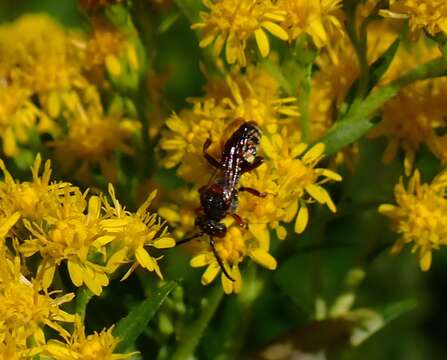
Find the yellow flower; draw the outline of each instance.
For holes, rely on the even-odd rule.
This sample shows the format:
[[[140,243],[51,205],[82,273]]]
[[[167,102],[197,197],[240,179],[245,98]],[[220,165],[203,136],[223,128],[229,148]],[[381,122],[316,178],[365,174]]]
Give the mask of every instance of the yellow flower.
[[[7,351],[8,347],[14,348],[20,351],[35,353],[40,351],[39,347],[45,344],[44,328],[48,326],[64,337],[69,335],[67,331],[60,325],[60,322],[74,322],[74,316],[63,311],[59,307],[63,304],[72,300],[75,294],[70,293],[58,298],[50,297],[57,292],[49,293],[45,291],[39,291],[39,284],[28,280],[21,272],[21,266],[19,257],[5,256],[5,253],[0,250],[1,257],[0,262],[0,342],[4,347],[3,351]]]
[[[117,177],[117,172],[113,153],[118,150],[128,154],[133,154],[132,144],[133,138],[139,131],[142,126],[138,121],[122,117],[121,114],[104,114],[97,90],[92,87],[84,92],[84,102],[88,104],[86,109],[79,98],[74,98],[74,110],[67,120],[68,134],[51,144],[55,149],[55,158],[65,173],[69,173],[81,163],[76,173],[77,177],[85,181],[91,176],[91,169],[99,166],[102,174],[110,181],[115,181]]]
[[[183,110],[178,114],[173,114],[166,122],[168,130],[162,132],[162,138],[160,142],[160,149],[166,152],[161,160],[164,167],[171,168],[179,164],[178,175],[188,181],[203,182],[203,178],[209,176],[212,170],[203,157],[203,144],[209,136],[214,142],[208,151],[216,157],[220,157],[221,149],[224,143],[241,119],[256,122],[261,129],[271,133],[276,132],[281,125],[292,127],[295,133],[300,133],[297,127],[298,109],[295,97],[282,97],[278,83],[262,68],[249,66],[245,75],[235,74],[227,76],[225,80],[210,78],[206,87],[207,96],[203,99],[191,99],[193,106],[193,110]]]
[[[132,261],[134,262],[122,280],[126,279],[139,265],[150,271],[154,271],[161,279],[162,277],[157,261],[158,259],[151,256],[148,251],[147,247],[154,247],[158,249],[163,249],[175,246],[175,240],[168,235],[167,228],[156,213],[152,214],[148,211],[149,206],[156,195],[156,191],[153,191],[135,213],[133,214],[123,208],[116,198],[113,186],[109,184],[109,192],[111,200],[111,204],[103,198],[105,210],[109,218],[101,221],[101,225],[114,240],[115,253],[109,260],[107,265],[110,272],[114,271],[119,264]]]
[[[0,168],[4,175],[4,179],[0,184],[0,206],[2,210],[9,214],[18,211],[22,217],[29,219],[41,219],[52,213],[55,207],[58,202],[58,198],[67,192],[75,191],[75,187],[68,183],[64,182],[56,182],[50,183],[51,169],[50,161],[47,161],[44,166],[43,172],[39,177],[39,174],[42,162],[40,154],[38,154],[31,169],[33,180],[32,182],[16,182],[6,168],[2,160],[0,158]]]
[[[330,170],[322,168],[314,168],[323,157],[324,147],[322,143],[317,144],[308,150],[306,144],[297,142],[294,144],[288,136],[285,130],[280,134],[274,134],[271,139],[264,136],[261,141],[262,148],[269,159],[254,172],[244,174],[241,180],[242,186],[255,188],[268,194],[265,198],[256,198],[249,194],[241,193],[239,197],[240,202],[238,214],[248,222],[248,228],[261,243],[269,243],[267,226],[276,230],[279,238],[284,239],[287,233],[284,227],[279,222],[289,222],[295,219],[295,233],[302,233],[306,228],[309,216],[307,204],[316,201],[327,206],[334,213],[336,208],[329,194],[322,186],[327,181],[341,181],[341,176]]]
[[[436,137],[436,128],[444,128],[446,112],[444,100],[444,93],[447,88],[447,82],[443,78],[439,79],[427,80],[415,83],[402,89],[399,94],[385,104],[383,108],[383,113],[382,120],[375,129],[371,131],[370,137],[387,136],[390,138],[389,142],[383,157],[385,163],[390,163],[395,157],[399,148],[402,147],[405,152],[405,172],[408,176],[411,173],[416,153],[422,144],[426,143],[435,154],[442,158],[445,156],[445,152],[441,150],[440,146],[442,137]]]
[[[43,115],[39,109],[30,101],[31,91],[14,86],[0,85],[0,134],[3,144],[3,152],[8,156],[14,156],[19,153],[18,144],[25,144],[28,140],[30,131],[38,122],[38,117]]]
[[[26,227],[33,237],[25,241],[20,245],[19,250],[25,257],[29,257],[38,252],[42,258],[37,270],[37,280],[41,281],[43,288],[48,288],[52,283],[55,271],[62,261],[66,261],[69,274],[74,285],[79,287],[84,283],[94,294],[99,295],[103,287],[108,285],[107,269],[100,263],[95,262],[103,252],[102,247],[114,238],[107,235],[101,225],[101,203],[99,197],[91,196],[88,203],[80,192],[75,192],[61,197],[53,215],[45,216],[44,221],[24,222]]]
[[[202,29],[204,33],[199,47],[206,47],[214,42],[213,52],[217,57],[220,53],[225,45],[225,58],[229,64],[237,63],[242,66],[246,66],[247,62],[245,52],[247,41],[254,36],[258,47],[262,57],[266,57],[269,53],[270,49],[270,45],[265,30],[282,40],[287,40],[288,36],[286,32],[278,23],[284,20],[287,14],[285,11],[281,10],[270,0],[219,0],[215,1],[207,0],[202,1],[209,10],[209,12],[201,12],[202,21],[192,25],[193,29]]]
[[[317,0],[313,1],[299,0],[278,0],[278,7],[287,14],[281,24],[288,34],[289,40],[294,40],[303,33],[308,33],[317,47],[322,47],[329,44],[329,36],[331,33],[338,32],[338,35],[342,34],[341,30],[342,26],[337,14],[341,7],[341,0]]]
[[[66,343],[56,340],[50,340],[43,348],[43,355],[49,356],[53,359],[58,360],[117,360],[126,359],[135,355],[136,352],[124,354],[118,354],[113,352],[120,340],[112,335],[113,327],[86,336],[85,331],[85,327],[78,316],[76,318],[74,331],[70,336]]]
[[[222,271],[221,278],[222,286],[226,294],[239,293],[242,287],[242,278],[238,265],[248,256],[254,261],[270,270],[276,269],[277,264],[275,259],[268,253],[268,247],[263,246],[248,233],[243,231],[239,226],[232,226],[228,228],[226,236],[221,239],[216,238],[215,250],[222,261],[226,271],[235,281],[230,281]],[[207,267],[202,276],[201,281],[203,285],[209,285],[217,276],[221,272],[221,268],[215,255],[208,244],[207,248],[191,259],[190,263],[192,267]],[[227,221],[226,224],[230,225],[231,221]]]
[[[447,3],[443,0],[391,0],[389,10],[385,9],[380,11],[381,15],[392,18],[399,19],[409,19],[410,29],[414,35],[418,35],[421,29],[425,29],[430,35],[435,35],[441,32],[447,33]]]
[[[25,15],[12,23],[0,27],[0,47],[4,52],[0,61],[0,67],[4,73],[0,75],[5,78],[11,79],[12,83],[31,90],[37,93],[44,93],[68,89],[82,82],[80,74],[79,50],[70,36],[64,29],[48,16],[44,15]]]
[[[401,252],[404,245],[412,243],[412,252],[418,251],[418,257],[421,270],[426,271],[430,269],[432,258],[432,251],[447,243],[447,201],[446,197],[447,179],[447,173],[444,171],[437,175],[430,184],[425,183],[421,183],[420,174],[417,168],[409,181],[407,189],[404,186],[401,178],[399,183],[395,187],[395,194],[397,205],[387,204],[380,205],[379,212],[391,219],[393,228],[401,237],[392,248],[391,253],[394,254]]]

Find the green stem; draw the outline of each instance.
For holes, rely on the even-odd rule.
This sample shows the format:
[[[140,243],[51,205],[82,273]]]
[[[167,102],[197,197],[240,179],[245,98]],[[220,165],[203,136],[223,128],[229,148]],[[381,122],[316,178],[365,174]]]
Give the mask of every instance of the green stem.
[[[172,357],[172,360],[186,360],[192,357],[204,332],[223,298],[223,292],[222,287],[218,284],[216,284],[211,291],[211,293],[207,299],[205,307],[204,307],[200,316],[189,328],[187,334],[180,339],[176,350]]]
[[[78,289],[76,297],[75,312],[81,317],[82,321],[84,321],[86,313],[86,308],[89,302],[93,296],[94,295],[89,289],[85,287],[82,287]]]

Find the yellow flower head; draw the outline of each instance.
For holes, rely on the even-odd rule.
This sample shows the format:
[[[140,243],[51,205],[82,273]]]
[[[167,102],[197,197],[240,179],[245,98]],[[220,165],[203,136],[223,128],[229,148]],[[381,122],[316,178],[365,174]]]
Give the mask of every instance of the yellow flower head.
[[[435,35],[441,32],[445,34],[447,33],[447,3],[443,0],[390,0],[390,6],[389,10],[381,10],[380,13],[384,16],[397,19],[409,19],[410,30],[417,36],[422,28],[432,35]]]
[[[426,271],[430,269],[432,258],[432,251],[447,243],[447,201],[446,197],[447,179],[447,173],[444,171],[437,175],[430,184],[421,182],[419,170],[415,170],[408,184],[407,190],[404,186],[402,180],[395,186],[395,194],[397,205],[387,204],[380,205],[379,212],[391,219],[393,228],[401,237],[393,247],[391,252],[394,254],[401,252],[405,244],[413,243],[412,252],[418,251],[418,257],[421,270]]]
[[[148,251],[147,247],[153,247],[159,249],[169,248],[175,246],[175,240],[168,235],[167,228],[156,213],[152,214],[148,211],[149,206],[156,195],[156,191],[153,191],[139,208],[135,214],[125,210],[116,198],[112,185],[109,185],[109,192],[111,200],[111,204],[104,198],[103,200],[108,219],[102,220],[101,225],[114,240],[115,253],[109,260],[107,265],[110,272],[114,271],[119,264],[132,261],[133,264],[124,276],[122,280],[126,279],[139,265],[150,271],[154,271],[161,279],[162,277],[157,261],[158,259],[151,256]]]
[[[52,143],[55,149],[55,158],[65,173],[71,172],[81,163],[77,171],[78,178],[85,180],[89,178],[92,168],[99,166],[102,174],[110,181],[116,180],[117,174],[113,153],[118,150],[128,154],[133,152],[132,145],[133,137],[139,132],[141,125],[138,121],[122,117],[121,114],[104,114],[96,89],[92,88],[85,92],[86,109],[78,97],[74,99],[74,110],[68,119],[68,134]]]
[[[93,195],[87,203],[84,195],[78,191],[73,193],[66,193],[59,201],[53,215],[46,216],[43,220],[31,222],[25,221],[25,226],[30,231],[32,238],[24,241],[20,246],[20,251],[26,258],[38,252],[42,258],[37,271],[37,280],[41,281],[43,288],[48,288],[52,283],[55,271],[62,261],[66,261],[69,274],[73,284],[79,287],[84,284],[96,295],[100,294],[104,286],[108,285],[107,269],[101,264],[102,247],[113,239],[106,235],[100,223],[101,217],[101,203],[99,197]]]
[[[247,41],[254,37],[262,57],[266,57],[269,53],[270,49],[269,41],[265,31],[266,30],[282,40],[287,40],[288,36],[286,32],[278,23],[284,20],[287,14],[284,10],[280,10],[271,0],[219,0],[215,1],[207,0],[203,0],[204,4],[209,10],[209,12],[201,12],[202,21],[193,25],[192,29],[199,29],[203,31],[203,36],[200,42],[200,47],[206,47],[214,42],[213,52],[217,57],[220,53],[225,45],[225,58],[229,64],[237,63],[242,66],[246,66],[247,62],[245,52]]]
[[[271,270],[276,269],[276,261],[268,252],[268,247],[262,246],[247,232],[236,226],[232,226],[228,228],[226,236],[221,239],[215,239],[215,249],[224,266],[227,273],[231,276],[234,281],[230,281],[222,271],[221,277],[222,286],[226,294],[239,293],[242,287],[242,277],[238,266],[247,256],[261,265]],[[203,285],[209,285],[217,276],[221,272],[221,268],[215,255],[208,244],[207,248],[191,259],[190,263],[192,267],[202,267],[206,266],[206,269],[202,276],[201,281]],[[225,221],[229,226],[232,221]]]
[[[1,257],[0,262],[0,314],[1,318],[0,323],[0,343],[24,350],[27,349],[32,352],[39,350],[32,348],[45,344],[45,337],[43,329],[47,326],[58,332],[61,336],[65,337],[69,335],[67,331],[58,322],[74,322],[74,316],[63,311],[58,306],[73,299],[74,294],[70,293],[58,298],[54,298],[45,291],[38,291],[39,287],[38,283],[29,281],[21,272],[21,266],[19,258],[5,257],[5,254],[0,250]],[[10,338],[8,335],[15,338]]]
[[[20,213],[22,217],[29,219],[40,219],[52,213],[59,200],[57,199],[67,192],[74,191],[75,188],[68,183],[62,182],[56,182],[50,183],[51,170],[50,161],[47,161],[44,166],[43,173],[39,175],[42,163],[40,154],[38,154],[31,169],[33,180],[32,182],[16,182],[6,168],[2,160],[0,160],[0,168],[4,175],[4,179],[0,184],[0,205],[2,210],[10,214],[16,211]]]
[[[321,47],[328,45],[330,34],[337,32],[342,35],[341,29],[342,25],[337,15],[341,7],[341,0],[317,0],[313,1],[299,0],[278,0],[278,6],[286,15],[281,25],[287,32],[290,40],[294,40],[303,33],[307,33],[310,36],[317,47]]]
[[[53,359],[58,360],[117,360],[126,359],[136,354],[135,352],[133,353],[122,354],[114,353],[114,349],[120,340],[112,335],[113,327],[88,335],[85,334],[85,327],[78,316],[76,318],[74,331],[70,336],[66,343],[56,340],[50,340],[43,348],[43,354],[49,356]]]
[[[79,61],[78,50],[71,38],[60,25],[46,15],[26,15],[12,23],[0,27],[0,47],[3,51],[0,62],[0,77],[8,78],[14,83],[38,93],[48,92],[66,89],[81,81],[79,74],[80,65]]]
[[[261,129],[271,133],[275,133],[280,125],[294,127],[295,132],[299,132],[295,125],[299,114],[295,97],[281,97],[279,85],[266,71],[259,67],[248,67],[246,75],[228,75],[225,80],[210,78],[206,88],[207,95],[205,99],[191,99],[193,106],[193,110],[183,110],[178,114],[173,114],[166,122],[168,130],[163,132],[160,144],[160,149],[166,152],[161,164],[170,169],[180,163],[177,174],[188,181],[201,182],[204,176],[209,176],[211,170],[203,157],[202,147],[208,137],[214,141],[208,152],[219,158],[221,148],[232,131],[241,119],[256,122]]]

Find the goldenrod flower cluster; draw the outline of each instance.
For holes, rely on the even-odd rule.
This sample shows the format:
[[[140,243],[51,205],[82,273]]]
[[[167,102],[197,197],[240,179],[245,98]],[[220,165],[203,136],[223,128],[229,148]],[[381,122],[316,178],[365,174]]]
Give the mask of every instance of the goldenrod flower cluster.
[[[0,135],[5,155],[12,157],[17,156],[26,148],[32,134],[36,132],[50,137],[51,141],[45,143],[67,172],[76,171],[78,179],[88,180],[89,170],[99,168],[109,181],[117,178],[116,162],[113,155],[118,150],[128,154],[132,154],[134,137],[140,133],[141,124],[133,118],[134,114],[125,108],[118,99],[115,106],[106,108],[102,104],[100,90],[110,86],[106,73],[113,77],[121,76],[126,66],[136,70],[139,66],[138,57],[133,43],[110,24],[99,21],[93,22],[91,33],[88,37],[80,33],[67,31],[48,16],[40,15],[27,15],[13,23],[0,26],[0,92],[2,100],[0,104]]]
[[[203,2],[209,11],[201,13],[202,21],[192,25],[192,29],[200,29],[203,33],[200,43],[200,47],[206,47],[213,43],[213,52],[216,57],[225,49],[225,58],[229,64],[247,65],[246,50],[251,40],[255,40],[261,56],[265,58],[270,53],[270,44],[267,32],[281,40],[290,42],[298,38],[300,34],[305,33],[309,34],[317,46],[321,47],[329,43],[329,33],[339,32],[342,26],[336,12],[341,6],[339,0],[320,0],[311,2],[299,0],[289,0],[279,1],[263,0],[259,1],[251,0],[204,0]]]
[[[221,240],[216,240],[216,249],[228,272],[235,280],[234,284],[222,274],[222,284],[226,293],[239,292],[241,288],[241,274],[238,266],[247,256],[268,269],[276,269],[276,260],[268,253],[270,246],[270,229],[274,229],[281,240],[288,234],[283,224],[295,220],[295,233],[302,233],[307,226],[309,215],[307,204],[315,201],[325,205],[335,213],[336,208],[329,194],[321,185],[330,180],[340,181],[341,177],[331,170],[317,167],[324,155],[324,144],[318,144],[310,147],[301,142],[301,134],[297,119],[299,115],[295,97],[282,97],[278,83],[260,66],[248,66],[246,74],[230,74],[223,80],[209,78],[206,87],[206,95],[199,99],[191,99],[193,109],[184,109],[178,114],[174,113],[166,122],[168,129],[162,133],[160,148],[163,152],[162,163],[167,169],[179,165],[176,174],[195,185],[194,191],[183,190],[175,202],[183,204],[182,208],[173,204],[162,207],[160,213],[172,226],[183,229],[176,232],[180,237],[194,230],[194,209],[199,205],[197,189],[206,183],[214,171],[204,158],[202,148],[207,138],[214,140],[209,152],[219,159],[224,142],[240,124],[242,119],[254,121],[263,132],[261,140],[261,151],[266,157],[266,162],[255,171],[244,174],[241,179],[241,186],[254,188],[267,194],[265,198],[257,198],[250,194],[240,192],[238,213],[246,224],[248,229],[242,229],[229,218],[225,220],[229,230],[227,236]],[[208,284],[217,276],[221,269],[213,252],[205,242],[205,247],[190,261],[193,267],[208,266],[202,277],[202,284]]]
[[[432,251],[438,249],[443,245],[447,245],[447,211],[447,200],[446,196],[447,176],[445,171],[441,172],[433,179],[431,183],[422,183],[420,173],[417,169],[409,180],[406,189],[401,178],[399,183],[395,187],[395,194],[397,205],[387,204],[382,204],[379,208],[379,212],[391,219],[393,228],[401,237],[395,244],[392,249],[393,254],[400,253],[406,244],[412,244],[412,252],[417,252],[421,270],[426,271],[430,269],[432,258]]]
[[[84,192],[70,183],[51,181],[50,161],[46,162],[41,174],[42,158],[38,155],[32,168],[33,179],[29,182],[21,182],[14,179],[1,160],[0,167],[4,175],[4,181],[0,182],[0,211],[2,218],[0,229],[0,311],[2,319],[0,323],[0,350],[8,359],[9,352],[25,357],[41,353],[48,353],[58,359],[95,357],[105,352],[102,356],[117,359],[126,357],[109,356],[118,340],[113,338],[110,331],[85,337],[82,324],[78,324],[72,336],[58,322],[74,322],[74,316],[62,311],[58,306],[73,299],[74,294],[67,294],[57,297],[58,291],[49,291],[60,268],[66,267],[72,283],[77,287],[84,285],[94,294],[99,295],[119,268],[127,264],[129,268],[123,279],[127,278],[138,266],[154,272],[162,279],[157,259],[150,252],[149,247],[162,249],[174,246],[175,242],[169,235],[166,227],[157,214],[148,212],[148,208],[156,193],[152,193],[135,213],[128,212],[116,198],[113,186],[109,186],[109,195],[90,195],[88,190]],[[49,326],[58,332],[67,342],[46,343],[43,326]],[[34,277],[29,265],[37,260],[38,264]]]
[[[383,9],[380,13],[384,16],[397,19],[409,19],[410,30],[416,35],[423,29],[427,31],[430,35],[435,35],[439,33],[447,34],[447,5],[445,1],[441,0],[424,0],[420,1],[416,0],[391,0],[389,9]]]

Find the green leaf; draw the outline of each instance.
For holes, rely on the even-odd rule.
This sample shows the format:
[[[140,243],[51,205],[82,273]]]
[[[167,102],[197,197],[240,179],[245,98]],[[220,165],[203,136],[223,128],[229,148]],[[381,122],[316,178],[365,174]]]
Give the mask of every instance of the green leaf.
[[[401,300],[387,305],[377,310],[383,317],[385,322],[388,323],[401,316],[415,309],[418,305],[418,301],[415,299],[404,299],[406,300]]]
[[[323,138],[318,141],[324,143],[326,147],[325,153],[329,155],[333,154],[340,150],[351,143],[357,140],[374,127],[374,122],[368,117],[366,116],[358,120],[356,119],[349,121],[338,121],[328,132]]]
[[[124,352],[128,350],[139,336],[145,329],[148,323],[152,318],[171,292],[172,292],[177,285],[177,282],[170,281],[163,286],[151,297],[143,301],[133,309],[131,310],[129,314],[118,322],[113,332],[113,336],[118,336],[121,340],[117,347],[117,352]]]
[[[396,54],[400,44],[400,38],[397,38],[384,52],[370,67],[370,77],[369,90],[376,86],[384,74],[385,74],[389,67]]]
[[[369,68],[369,83],[367,89],[368,94],[374,86],[376,86],[382,77],[388,69],[397,51],[400,44],[400,38],[398,38],[389,46],[375,62],[373,62]],[[347,112],[354,101],[358,91],[359,83],[359,79],[357,79],[351,86],[347,94],[344,102],[346,104],[344,113]]]

